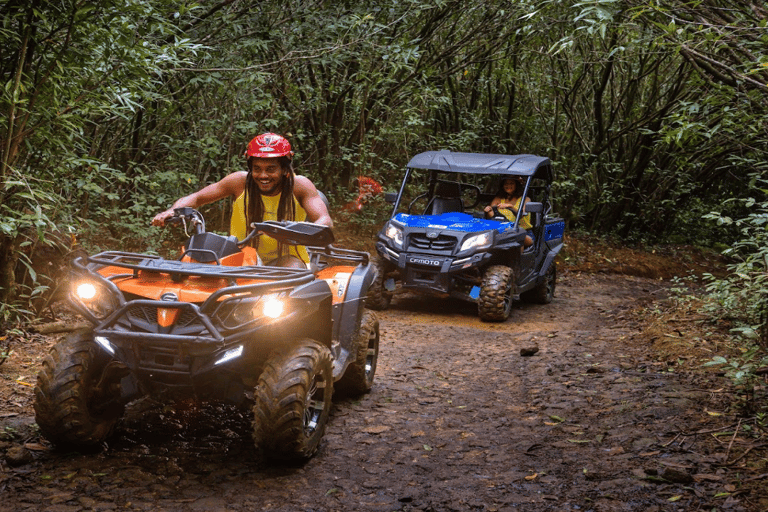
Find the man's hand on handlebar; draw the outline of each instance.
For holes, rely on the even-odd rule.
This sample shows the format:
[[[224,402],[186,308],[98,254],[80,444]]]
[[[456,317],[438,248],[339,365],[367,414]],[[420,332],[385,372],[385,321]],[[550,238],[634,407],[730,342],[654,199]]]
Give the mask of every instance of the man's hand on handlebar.
[[[151,225],[163,227],[175,214],[173,209],[169,209],[156,215],[151,221]]]

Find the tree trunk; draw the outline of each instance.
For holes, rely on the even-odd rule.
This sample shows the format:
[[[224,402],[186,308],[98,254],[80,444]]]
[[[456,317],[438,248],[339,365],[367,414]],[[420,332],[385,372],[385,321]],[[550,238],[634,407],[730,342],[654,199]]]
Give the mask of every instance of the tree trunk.
[[[16,291],[15,268],[19,257],[18,246],[18,238],[12,238],[4,234],[0,234],[0,304],[12,304],[16,297]]]

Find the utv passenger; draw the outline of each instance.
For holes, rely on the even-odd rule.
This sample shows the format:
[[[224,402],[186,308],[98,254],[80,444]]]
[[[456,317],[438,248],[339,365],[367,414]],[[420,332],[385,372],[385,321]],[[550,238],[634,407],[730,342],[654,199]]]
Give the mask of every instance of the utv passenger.
[[[522,180],[518,178],[504,178],[501,183],[499,190],[496,194],[490,205],[485,207],[486,216],[493,217],[493,206],[498,207],[498,212],[510,221],[514,222],[522,201],[523,206],[531,200],[526,196],[523,202],[522,197],[524,188]],[[519,226],[527,231],[523,246],[528,247],[533,244],[533,240],[532,225],[530,221],[530,214],[526,214],[520,217]]]
[[[251,140],[245,152],[248,170],[231,173],[222,179],[176,201],[169,209],[158,214],[152,219],[152,225],[161,226],[172,216],[175,208],[186,207],[196,208],[229,197],[234,199],[232,216],[230,222],[230,234],[241,240],[247,236],[250,223],[272,220],[307,221],[332,227],[333,223],[326,206],[314,184],[308,178],[294,174],[292,162],[293,152],[287,139],[274,133],[264,133]],[[305,268],[310,261],[305,246],[284,246],[265,234],[253,239],[261,260],[267,265],[300,268]]]

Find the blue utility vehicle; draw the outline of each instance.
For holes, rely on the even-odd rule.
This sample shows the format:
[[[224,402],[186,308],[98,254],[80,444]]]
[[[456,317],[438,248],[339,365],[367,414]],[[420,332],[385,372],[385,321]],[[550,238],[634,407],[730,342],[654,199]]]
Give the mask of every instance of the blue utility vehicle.
[[[399,192],[387,194],[387,200],[394,204],[393,213],[378,234],[376,246],[377,255],[371,260],[377,274],[366,298],[368,308],[380,310],[387,308],[398,285],[405,290],[427,294],[454,297],[476,303],[480,318],[485,321],[505,321],[510,317],[513,301],[521,299],[544,304],[551,302],[554,295],[557,276],[555,257],[563,246],[564,220],[553,213],[551,201],[552,165],[548,158],[529,154],[511,155],[464,153],[444,150],[419,153],[410,160]],[[523,188],[523,197],[531,200],[514,215],[496,208],[485,212],[507,177],[518,179]],[[526,235],[533,240],[532,245],[525,246]],[[531,225],[526,231],[520,224]]]

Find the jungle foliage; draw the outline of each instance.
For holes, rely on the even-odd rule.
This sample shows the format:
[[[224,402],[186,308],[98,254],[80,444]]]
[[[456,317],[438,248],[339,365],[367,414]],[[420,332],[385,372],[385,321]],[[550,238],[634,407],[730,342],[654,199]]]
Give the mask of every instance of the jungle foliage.
[[[421,150],[441,148],[463,151],[545,154],[553,160],[557,169],[556,202],[571,228],[616,235],[628,241],[681,242],[738,247],[752,263],[751,271],[764,275],[766,262],[743,224],[755,219],[768,200],[754,178],[766,173],[768,86],[768,11],[763,3],[749,0],[597,0],[586,2],[547,0],[387,0],[367,1],[289,0],[98,0],[1,0],[0,5],[0,111],[0,323],[27,313],[55,282],[38,273],[35,248],[55,240],[56,251],[67,252],[75,235],[85,245],[161,250],[166,234],[148,226],[150,218],[177,198],[243,167],[242,150],[253,135],[270,129],[288,135],[297,150],[297,170],[313,179],[337,207],[355,195],[351,184],[356,176],[369,175],[393,190],[409,157]],[[379,223],[387,208],[380,200],[364,215],[343,219],[362,226]],[[226,230],[226,203],[207,209],[211,227]],[[768,301],[759,293],[750,308],[764,310]],[[731,295],[742,283],[717,289]],[[702,218],[731,218],[718,224]]]

